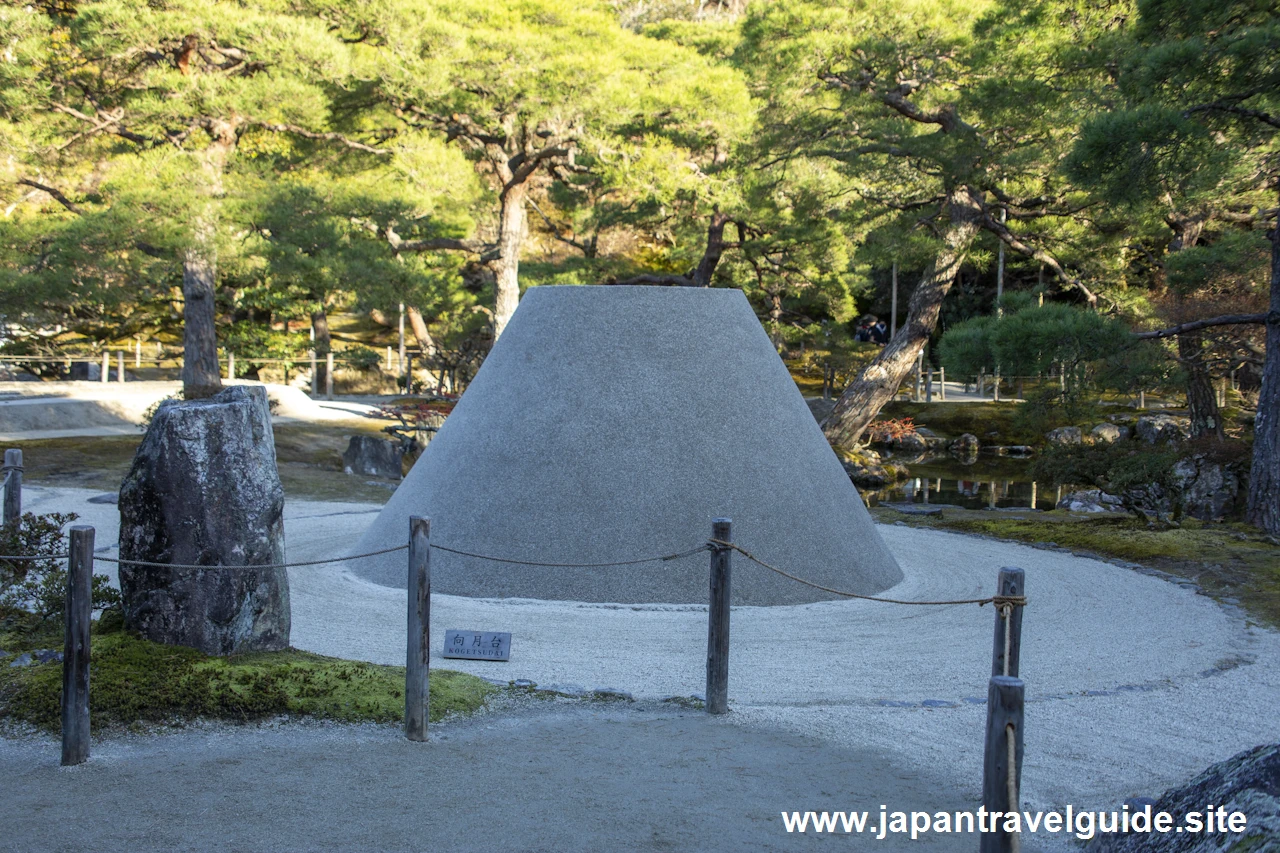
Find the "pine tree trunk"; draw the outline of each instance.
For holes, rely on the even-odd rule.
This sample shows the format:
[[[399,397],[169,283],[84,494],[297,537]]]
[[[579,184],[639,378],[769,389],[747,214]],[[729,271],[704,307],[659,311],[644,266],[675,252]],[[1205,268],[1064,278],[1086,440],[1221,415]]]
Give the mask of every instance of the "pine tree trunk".
[[[494,341],[498,339],[517,307],[519,299],[518,271],[520,251],[526,219],[526,200],[527,188],[524,182],[508,186],[503,192],[498,247],[499,256],[494,265],[495,279]]]
[[[190,400],[206,398],[216,394],[223,388],[217,354],[215,289],[216,285],[216,255],[213,247],[212,224],[202,223],[197,227],[196,244],[185,252],[183,262],[183,336],[184,354],[182,376],[184,398]]]
[[[1177,336],[1178,357],[1187,375],[1186,384],[1191,437],[1198,438],[1209,436],[1222,440],[1224,436],[1212,380],[1204,363],[1202,333],[1192,332]]]
[[[1256,526],[1274,535],[1280,535],[1280,220],[1272,233],[1272,257],[1269,312],[1266,327],[1265,358],[1255,423],[1253,453],[1247,509],[1247,520]]]
[[[327,371],[327,355],[332,350],[330,330],[327,319],[327,314],[322,304],[311,315],[312,328],[314,333],[314,348],[317,356],[316,365],[316,388],[323,394],[328,382]]]
[[[410,322],[411,328],[417,341],[425,356],[431,357],[436,354],[437,348],[420,310],[413,306],[406,306],[406,312]]]
[[[910,373],[936,325],[942,302],[952,285],[979,230],[981,204],[978,192],[966,186],[953,189],[948,195],[947,210],[949,222],[943,237],[943,244],[909,301],[907,317],[898,333],[846,389],[822,426],[832,445],[848,446],[856,442],[883,406],[892,399],[903,379]]]
[[[198,214],[193,230],[193,242],[183,256],[183,286],[184,358],[182,376],[184,397],[189,400],[209,397],[219,392],[222,384],[217,352],[216,319],[217,253],[216,243],[217,201],[223,194],[223,177],[227,158],[236,145],[236,125],[220,120],[211,122],[207,128],[212,140],[201,156],[202,191],[207,199],[204,209]]]
[[[769,293],[770,299],[770,318],[771,342],[776,350],[781,353],[783,349],[783,344],[781,326],[781,319],[783,311],[782,306],[781,293]]]

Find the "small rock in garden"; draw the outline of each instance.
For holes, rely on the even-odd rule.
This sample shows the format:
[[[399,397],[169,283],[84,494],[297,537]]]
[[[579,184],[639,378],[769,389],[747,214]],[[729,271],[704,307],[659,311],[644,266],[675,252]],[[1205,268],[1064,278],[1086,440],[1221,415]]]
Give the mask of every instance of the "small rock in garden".
[[[597,700],[614,701],[635,701],[631,693],[617,688],[604,687],[602,688],[595,688],[592,692],[592,697]]]
[[[966,433],[962,435],[950,444],[949,452],[964,462],[976,461],[980,448],[980,441],[975,435]]]
[[[1123,511],[1121,499],[1097,489],[1070,492],[1057,503],[1056,508],[1062,510],[1091,513]]]
[[[373,436],[355,435],[350,438],[348,446],[343,455],[344,473],[365,476],[373,476],[393,480],[400,480],[402,476],[402,465],[403,449],[398,442]]]
[[[572,684],[552,684],[541,688],[540,692],[555,694],[574,698],[578,698],[587,695],[588,691],[580,685]]]
[[[1160,444],[1184,440],[1190,437],[1189,420],[1186,418],[1176,418],[1167,414],[1160,414],[1144,416],[1137,421],[1135,429],[1136,437],[1150,444]]]
[[[63,652],[50,649],[37,649],[21,654],[9,663],[9,667],[22,667],[53,662],[59,662],[63,660]]]
[[[1230,464],[1224,464],[1211,460],[1204,454],[1195,454],[1178,461],[1173,468],[1173,479],[1181,491],[1181,503],[1185,514],[1205,521],[1218,521],[1231,514],[1242,499],[1247,473]]]
[[[119,497],[118,493],[105,493],[93,496],[87,499],[87,503],[98,504],[118,504]]]
[[[1130,437],[1130,431],[1128,427],[1123,427],[1110,423],[1103,423],[1095,426],[1091,429],[1090,434],[1096,443],[1111,444]]]
[[[1081,429],[1074,426],[1063,426],[1050,431],[1045,436],[1046,441],[1051,445],[1056,445],[1061,446],[1082,444],[1083,436]]]

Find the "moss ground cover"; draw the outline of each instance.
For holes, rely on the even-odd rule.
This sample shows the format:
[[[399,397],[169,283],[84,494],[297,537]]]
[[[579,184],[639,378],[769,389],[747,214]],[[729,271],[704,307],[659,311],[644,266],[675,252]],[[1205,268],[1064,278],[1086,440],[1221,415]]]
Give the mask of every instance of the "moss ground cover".
[[[122,630],[94,632],[91,655],[91,724],[96,728],[119,728],[145,723],[182,723],[200,718],[247,721],[282,715],[295,715],[349,722],[397,722],[404,717],[404,669],[330,658],[296,650],[212,658],[192,649],[151,643]],[[0,666],[0,718],[26,722],[47,730],[58,730],[62,664],[52,662],[24,667]],[[435,721],[450,715],[465,715],[477,711],[498,688],[474,676],[447,670],[432,670],[430,680],[430,720]],[[19,645],[37,646],[37,639]],[[12,653],[20,648],[1,646]]]

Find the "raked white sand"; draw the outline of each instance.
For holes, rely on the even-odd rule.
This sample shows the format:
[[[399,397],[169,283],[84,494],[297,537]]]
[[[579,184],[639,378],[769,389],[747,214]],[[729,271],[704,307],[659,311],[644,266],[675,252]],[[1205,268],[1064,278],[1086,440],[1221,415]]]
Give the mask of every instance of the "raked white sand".
[[[878,527],[905,572],[905,580],[885,594],[902,599],[970,598],[991,594],[1000,566],[1018,566],[1028,573],[1021,676],[1027,683],[1025,798],[1031,806],[1111,807],[1129,795],[1156,795],[1212,763],[1260,742],[1280,740],[1280,633],[1248,624],[1242,616],[1185,587],[1117,565],[993,540],[896,526]],[[768,608],[735,608],[732,614],[730,705],[740,723],[780,726],[837,743],[899,752],[967,794],[977,795],[994,619],[990,606],[911,607],[851,601]],[[432,601],[433,663],[493,678],[623,689],[642,699],[701,693],[704,685],[706,609],[681,605],[617,606],[524,600],[484,600],[435,595]],[[404,663],[406,593],[355,578],[340,565],[290,570],[294,646],[319,653],[388,664]],[[286,506],[287,555],[294,562],[348,554],[379,508],[366,504],[293,502]],[[92,491],[36,487],[24,491],[26,508],[38,512],[72,510],[97,527],[98,553],[114,557],[118,520],[115,506],[85,503]],[[509,631],[514,635],[510,663],[437,660],[446,628]],[[443,543],[483,551],[485,543]]]

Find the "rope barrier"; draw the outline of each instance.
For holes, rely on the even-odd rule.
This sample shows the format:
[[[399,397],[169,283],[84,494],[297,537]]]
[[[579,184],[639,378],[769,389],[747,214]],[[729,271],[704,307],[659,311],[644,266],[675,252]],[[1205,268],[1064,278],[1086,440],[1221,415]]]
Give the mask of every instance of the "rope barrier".
[[[557,568],[602,568],[627,566],[653,562],[667,562],[710,550],[727,548],[737,552],[760,566],[801,584],[847,598],[892,604],[918,606],[984,605],[993,604],[998,607],[1005,622],[1004,674],[1008,675],[1011,640],[1010,616],[1013,606],[1025,606],[1026,596],[994,596],[982,598],[928,601],[906,600],[860,594],[825,586],[797,576],[764,561],[736,544],[716,539],[711,539],[702,545],[684,551],[623,561],[591,563],[559,563],[510,559],[475,553],[431,543],[432,549],[457,555],[507,564]],[[166,563],[95,556],[94,560],[121,565],[179,569],[235,568],[272,569],[305,567],[343,562],[407,550],[409,545],[405,544],[366,553],[312,561],[232,567],[191,564]],[[0,555],[0,560],[18,561],[68,558],[67,554],[52,555]]]
[[[495,557],[468,552],[437,545],[432,543],[432,549],[469,557],[501,563],[542,567],[569,568],[599,568],[625,566],[653,562],[666,562],[712,549],[710,544],[705,544],[689,550],[663,556],[657,556],[625,561],[601,563],[557,563],[526,561]]]
[[[406,544],[363,554],[318,560],[289,563],[235,566],[163,563],[94,556],[95,561],[114,563],[121,565],[129,565],[162,568],[187,569],[230,568],[261,569],[275,569],[312,566],[343,562],[351,560],[391,553],[408,549],[410,545]]]
[[[1026,602],[1025,596],[995,596],[977,599],[946,600],[938,601],[921,601],[903,600],[859,594],[824,586],[797,576],[763,561],[744,549],[730,542],[710,538],[708,544],[715,547],[732,549],[761,566],[787,578],[807,586],[845,597],[882,603],[905,605],[919,605],[938,606],[975,604],[982,606],[990,603],[999,606],[1023,606]]]
[[[113,558],[95,555],[94,561],[119,564],[160,568],[187,569],[234,568],[257,569],[275,569],[314,566],[342,562],[406,550],[410,546],[407,544],[367,553],[319,560],[273,564],[232,566],[216,565],[184,564],[154,562]],[[0,560],[21,561],[67,559],[69,554],[51,555],[0,555]]]
[[[1001,603],[997,605],[1004,623],[1004,644],[1003,667],[1003,676],[1010,676],[1011,638],[1011,617],[1013,605],[1008,603]]]
[[[1019,794],[1017,782],[1016,745],[1016,734],[1014,725],[1011,723],[1006,725],[1007,759],[1007,791],[1010,807],[1015,812],[1019,810]],[[1014,853],[1020,853],[1020,832],[1009,832],[1010,850]]]

